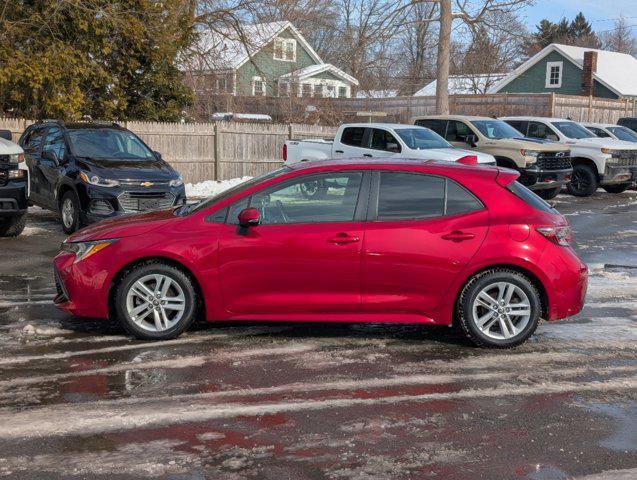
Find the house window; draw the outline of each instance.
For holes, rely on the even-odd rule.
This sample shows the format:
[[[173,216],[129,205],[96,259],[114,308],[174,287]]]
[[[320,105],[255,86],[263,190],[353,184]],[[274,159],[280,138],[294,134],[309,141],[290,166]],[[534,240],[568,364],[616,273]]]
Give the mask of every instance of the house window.
[[[560,88],[562,83],[562,78],[563,62],[547,62],[546,67],[546,81],[545,88]]]
[[[265,96],[266,94],[266,84],[265,80],[260,77],[256,76],[252,78],[252,95],[257,96]]]
[[[226,77],[224,76],[222,77],[217,77],[215,80],[215,91],[218,92],[226,92],[227,90]]]
[[[311,84],[309,84],[305,83],[301,85],[301,96],[304,97],[312,97],[312,92],[313,88]]]
[[[323,85],[321,84],[315,84],[313,90],[313,96],[316,97],[323,97]]]
[[[279,85],[279,96],[282,97],[290,97],[291,87],[289,82],[281,82]]]
[[[347,98],[347,87],[343,86],[339,86],[341,87],[338,87],[338,97],[341,98]]]
[[[326,92],[325,96],[329,98],[334,98],[336,95],[336,87],[332,85],[326,85]]]
[[[274,41],[274,54],[273,58],[276,60],[287,61],[292,61],[292,62],[296,60],[296,39],[280,38],[276,38]]]

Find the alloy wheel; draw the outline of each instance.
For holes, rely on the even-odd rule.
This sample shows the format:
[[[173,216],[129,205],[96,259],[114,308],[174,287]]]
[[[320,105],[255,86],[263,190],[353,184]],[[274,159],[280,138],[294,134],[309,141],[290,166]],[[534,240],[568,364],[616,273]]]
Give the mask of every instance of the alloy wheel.
[[[531,316],[531,303],[525,292],[515,284],[507,282],[498,282],[485,286],[476,296],[472,306],[473,322],[480,331],[489,338],[501,340],[513,338],[522,332],[529,323]]]
[[[134,282],[127,293],[126,302],[126,309],[132,321],[142,329],[153,332],[159,332],[168,330],[175,326],[181,319],[186,308],[186,298],[182,287],[173,279],[166,275],[160,274],[151,274],[143,277]]]
[[[71,228],[75,219],[75,208],[73,202],[70,198],[65,198],[63,202],[61,211],[62,217],[62,221],[64,225],[67,229]]]
[[[579,191],[585,191],[590,187],[590,183],[586,175],[581,172],[577,170],[573,172],[571,182],[575,189]]]

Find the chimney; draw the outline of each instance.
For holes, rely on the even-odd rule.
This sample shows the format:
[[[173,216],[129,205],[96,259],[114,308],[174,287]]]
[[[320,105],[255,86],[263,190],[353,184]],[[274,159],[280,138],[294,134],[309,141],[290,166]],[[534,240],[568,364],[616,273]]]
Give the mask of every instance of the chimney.
[[[596,73],[597,67],[598,52],[594,51],[584,51],[582,78],[582,96],[594,96],[594,74]]]

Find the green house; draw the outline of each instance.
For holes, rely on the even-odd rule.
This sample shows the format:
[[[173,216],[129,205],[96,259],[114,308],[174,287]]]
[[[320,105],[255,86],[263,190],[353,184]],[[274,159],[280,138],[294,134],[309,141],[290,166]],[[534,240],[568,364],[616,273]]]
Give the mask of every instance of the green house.
[[[489,93],[553,93],[569,95],[580,95],[607,98],[637,98],[637,59],[630,55],[610,51],[555,44],[551,44],[526,61],[490,89]]]
[[[278,96],[333,97],[349,98],[358,83],[356,79],[333,65],[325,63],[297,29],[290,22],[282,21],[247,25],[242,26],[239,31],[201,32],[196,54],[191,56],[187,70],[191,77],[196,79],[198,93],[225,94],[247,96]]]

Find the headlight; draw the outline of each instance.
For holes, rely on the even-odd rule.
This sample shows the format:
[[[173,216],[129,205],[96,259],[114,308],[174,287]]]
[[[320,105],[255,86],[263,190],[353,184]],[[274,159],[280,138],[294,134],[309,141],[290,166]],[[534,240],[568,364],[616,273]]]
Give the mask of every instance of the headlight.
[[[20,154],[13,154],[9,155],[9,163],[16,164],[20,163],[24,161],[24,157],[22,153],[18,153]]]
[[[118,240],[119,239],[110,239],[106,240],[102,240],[87,242],[64,242],[60,245],[63,252],[74,253],[76,256],[74,263],[76,263],[93,255],[104,249]]]
[[[83,182],[89,184],[98,186],[109,187],[115,187],[120,185],[119,181],[110,179],[103,178],[91,173],[84,172],[80,172],[79,176]]]
[[[537,158],[538,156],[541,152],[539,151],[523,149],[521,149],[520,152],[522,156],[528,157],[532,157]]]
[[[9,179],[13,179],[26,178],[27,176],[27,170],[18,169],[16,170],[9,170],[8,173],[8,177]]]
[[[183,184],[183,179],[181,175],[178,175],[180,176],[176,179],[170,180],[169,184],[172,188],[173,187],[179,186]]]

